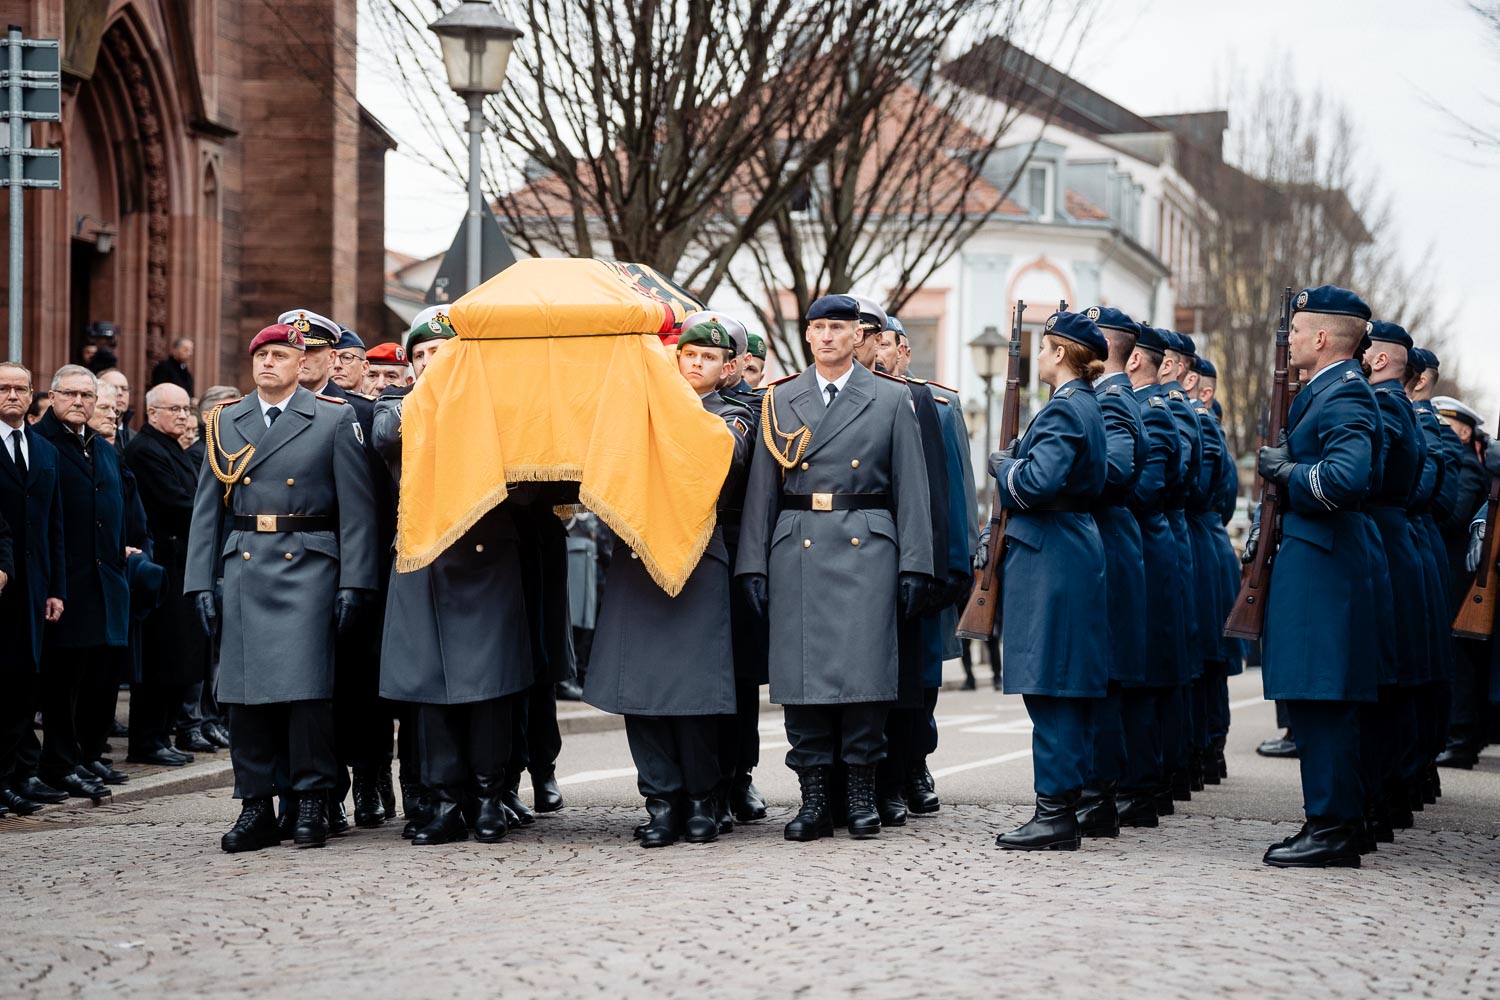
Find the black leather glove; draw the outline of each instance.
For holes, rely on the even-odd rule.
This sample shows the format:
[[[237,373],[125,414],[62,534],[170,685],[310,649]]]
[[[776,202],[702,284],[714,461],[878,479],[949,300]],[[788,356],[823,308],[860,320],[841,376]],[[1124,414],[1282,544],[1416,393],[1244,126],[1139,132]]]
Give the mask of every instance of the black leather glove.
[[[748,574],[740,578],[740,586],[747,604],[752,612],[763,621],[767,619],[769,610],[768,581],[764,574]]]
[[[1011,442],[1002,450],[991,453],[988,462],[989,475],[993,478],[998,478],[998,473],[1001,462],[1013,459],[1018,447],[1018,439],[1013,438]]]
[[[203,632],[207,637],[212,638],[215,634],[218,615],[214,594],[210,591],[200,591],[195,593],[194,598],[197,615]]]
[[[335,602],[335,619],[337,632],[341,635],[347,634],[354,626],[366,602],[366,591],[354,588],[342,588],[337,591]]]
[[[1491,476],[1500,476],[1500,445],[1493,441],[1491,441],[1485,452],[1484,459],[1484,466]]]
[[[976,572],[982,572],[987,564],[989,556],[989,550],[991,534],[988,524],[980,533],[978,545],[972,557],[972,564]]]
[[[943,590],[940,606],[950,606],[961,607],[967,601],[973,586],[973,577],[968,575],[954,573],[949,575],[947,586]]]
[[[928,576],[914,572],[900,572],[898,579],[898,600],[900,609],[905,619],[911,620],[921,616],[928,590]]]
[[[1241,558],[1242,564],[1249,564],[1254,560],[1260,538],[1261,526],[1257,519],[1252,525],[1248,534],[1246,548]]]
[[[1260,475],[1267,479],[1283,485],[1289,482],[1295,463],[1291,461],[1289,446],[1283,443],[1279,445],[1261,447],[1258,454],[1257,469]]]
[[[1472,573],[1476,571],[1482,558],[1486,525],[1485,521],[1481,520],[1473,523],[1470,527],[1465,562],[1467,572]]]

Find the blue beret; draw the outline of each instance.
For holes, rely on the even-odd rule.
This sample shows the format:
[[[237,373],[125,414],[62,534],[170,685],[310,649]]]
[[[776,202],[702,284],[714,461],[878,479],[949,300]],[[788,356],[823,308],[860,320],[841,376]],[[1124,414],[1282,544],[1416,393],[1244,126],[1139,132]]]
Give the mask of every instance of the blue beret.
[[[1163,335],[1163,331],[1144,323],[1137,323],[1137,346],[1160,352],[1170,349],[1167,340]]]
[[[335,345],[335,350],[340,351],[350,348],[364,350],[365,345],[361,338],[351,329],[340,326],[340,338]]]
[[[1408,332],[1398,324],[1384,321],[1376,321],[1371,324],[1369,335],[1369,340],[1399,344],[1409,351],[1413,348],[1413,341]]]
[[[1109,328],[1136,336],[1138,325],[1126,314],[1121,310],[1110,307],[1099,307],[1095,306],[1088,309],[1084,314],[1100,328]]]
[[[1109,350],[1107,342],[1095,323],[1083,313],[1057,312],[1047,318],[1043,332],[1071,340],[1087,347],[1102,361],[1108,358]]]
[[[892,315],[887,317],[886,329],[905,336],[904,325],[900,319]]]
[[[1440,362],[1438,357],[1432,350],[1424,348],[1416,348],[1415,351],[1421,355],[1426,370],[1440,370]]]
[[[1407,359],[1407,363],[1410,369],[1418,374],[1425,372],[1427,368],[1426,360],[1423,356],[1425,352],[1418,348],[1414,348],[1408,351]]]
[[[1211,402],[1211,408],[1215,416],[1222,421],[1223,413],[1222,407],[1218,399],[1214,398]]]
[[[1209,359],[1198,355],[1195,359],[1194,368],[1202,377],[1211,378],[1217,378],[1217,372],[1215,367]]]
[[[1370,307],[1357,295],[1351,291],[1331,285],[1323,285],[1313,288],[1306,288],[1298,293],[1294,301],[1294,312],[1308,312],[1324,314],[1352,316],[1369,321],[1372,314]]]
[[[815,300],[810,306],[806,317],[809,322],[820,319],[828,319],[858,321],[860,312],[859,304],[853,296],[845,295],[828,295]]]
[[[1186,356],[1196,358],[1196,346],[1191,336],[1184,333],[1174,332],[1174,335],[1178,342],[1178,352]]]

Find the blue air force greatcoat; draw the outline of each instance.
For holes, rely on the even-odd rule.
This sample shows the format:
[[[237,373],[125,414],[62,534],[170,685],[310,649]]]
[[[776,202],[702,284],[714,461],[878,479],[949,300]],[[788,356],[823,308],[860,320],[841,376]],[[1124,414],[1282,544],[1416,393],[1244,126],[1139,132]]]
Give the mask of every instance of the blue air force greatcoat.
[[[1213,505],[1217,521],[1215,541],[1220,554],[1227,598],[1225,618],[1232,609],[1240,586],[1242,566],[1238,555],[1228,535],[1227,527],[1236,514],[1239,489],[1238,467],[1222,425],[1214,418],[1219,434],[1224,456]],[[1226,654],[1227,675],[1232,676],[1242,673],[1244,668],[1245,648],[1244,640],[1223,638],[1223,644]],[[1212,419],[1212,408],[1209,412]]]
[[[251,444],[256,449],[230,497],[228,515],[335,515],[338,531],[250,531],[220,520],[225,511],[224,488],[206,460],[198,477],[185,571],[184,593],[213,591],[217,577],[223,580],[218,700],[232,704],[262,704],[332,698],[334,679],[335,596],[338,589],[375,590],[378,581],[374,506],[369,469],[356,416],[347,404],[324,400],[298,387],[273,426],[267,429],[256,393],[221,408],[218,426],[222,448],[231,454]]]
[[[1453,641],[1449,630],[1456,605],[1452,592],[1445,544],[1436,520],[1439,511],[1450,512],[1456,491],[1450,480],[1453,459],[1444,431],[1451,433],[1428,401],[1415,401],[1413,405],[1415,419],[1426,444],[1426,459],[1410,513],[1425,560],[1430,566],[1429,603],[1434,620],[1430,625],[1433,635],[1433,671],[1439,679],[1451,680],[1455,667]]]
[[[1408,511],[1421,484],[1426,457],[1426,443],[1416,423],[1415,412],[1398,379],[1391,379],[1374,386],[1382,427],[1380,474],[1365,505],[1380,538],[1396,593],[1390,627],[1395,640],[1395,669],[1381,681],[1406,686],[1426,683],[1432,679],[1432,643],[1434,636],[1430,629],[1428,561],[1423,559]]]
[[[946,560],[934,552],[935,574],[940,583],[947,576],[964,582],[962,601],[967,599],[967,586],[972,579],[971,556],[976,547],[979,533],[975,482],[970,458],[968,434],[960,400],[946,393],[936,397],[943,432],[947,472],[949,480],[948,549]],[[923,618],[924,642],[930,651],[923,686],[930,689],[942,686],[942,661],[959,657],[963,654],[956,632],[959,608],[955,603]]]
[[[1058,388],[1039,411],[1019,443],[1014,457],[991,464],[1001,504],[1009,511],[1001,611],[1003,680],[1004,693],[1090,698],[1106,695],[1111,660],[1105,554],[1099,531],[1090,512],[1107,483],[1108,463],[1104,418],[1092,388],[1083,379],[1075,379]]]
[[[1160,384],[1147,384],[1134,391],[1148,442],[1147,456],[1128,502],[1141,530],[1148,613],[1146,617],[1147,668],[1141,686],[1162,687],[1186,683],[1189,678],[1185,635],[1180,623],[1185,619],[1184,579],[1180,567],[1180,548],[1167,513],[1181,476],[1181,436]]]
[[[1175,489],[1169,496],[1166,513],[1179,551],[1179,572],[1182,578],[1182,617],[1177,625],[1184,633],[1186,680],[1197,678],[1202,673],[1205,650],[1200,626],[1201,618],[1200,606],[1203,601],[1195,559],[1195,548],[1187,514],[1188,505],[1200,491],[1203,471],[1203,455],[1197,420],[1185,393],[1176,380],[1161,385],[1163,396],[1176,423],[1180,442],[1179,475]]]
[[[1380,652],[1371,608],[1379,608],[1374,578],[1386,575],[1383,552],[1369,517],[1358,509],[1370,492],[1372,471],[1380,453],[1381,422],[1374,394],[1353,359],[1332,366],[1296,395],[1289,417],[1289,448],[1294,467],[1288,488],[1284,490],[1283,540],[1273,560],[1263,642],[1263,678],[1266,699],[1373,701],[1377,695],[1375,665]]]
[[[1108,597],[1108,627],[1110,643],[1109,679],[1133,686],[1146,681],[1148,657],[1146,626],[1149,615],[1141,528],[1126,504],[1145,468],[1149,446],[1140,407],[1124,372],[1102,378],[1093,388],[1105,425],[1107,454],[1106,485],[1093,514],[1104,547]]]
[[[407,573],[390,568],[379,663],[380,697],[396,701],[450,705],[500,698],[529,688],[534,678],[531,633],[523,592],[517,530],[508,502],[491,509],[430,564]],[[372,423],[373,442],[398,487],[401,475],[402,407],[410,386],[388,390],[377,402]]]
[[[1188,401],[1198,425],[1201,448],[1201,470],[1197,481],[1190,492],[1185,513],[1193,549],[1198,601],[1198,629],[1203,659],[1226,663],[1230,657],[1229,640],[1224,637],[1223,628],[1237,592],[1237,580],[1232,590],[1225,574],[1224,549],[1220,544],[1220,538],[1227,544],[1219,504],[1219,488],[1222,481],[1225,458],[1222,436],[1209,406],[1195,399]]]
[[[43,640],[45,601],[52,596],[67,601],[63,516],[57,450],[32,427],[23,426],[30,454],[25,478],[6,452],[0,454],[0,513],[11,529],[16,572],[0,595],[0,625],[6,640],[0,644],[0,679],[35,674],[39,668]]]
[[[747,485],[736,575],[767,574],[770,600],[769,669],[772,701],[779,704],[836,704],[893,701],[897,693],[897,579],[900,571],[932,575],[934,560],[924,456],[908,389],[898,380],[876,374],[855,363],[844,389],[830,406],[823,401],[814,368],[773,385],[765,400],[775,427],[788,434],[807,426],[812,434],[800,459],[784,470],[763,439],[756,444]],[[782,509],[782,496],[816,493],[886,495],[889,509],[813,511]]]
[[[614,714],[653,716],[692,716],[733,714],[736,708],[734,651],[730,629],[730,565],[721,525],[716,526],[707,548],[676,598],[669,597],[652,579],[638,558],[621,544],[617,546],[605,584],[583,695],[585,703]],[[712,392],[702,400],[706,410],[722,417],[735,442],[731,465],[721,489],[719,507],[734,502],[741,493],[749,451],[750,410]]]

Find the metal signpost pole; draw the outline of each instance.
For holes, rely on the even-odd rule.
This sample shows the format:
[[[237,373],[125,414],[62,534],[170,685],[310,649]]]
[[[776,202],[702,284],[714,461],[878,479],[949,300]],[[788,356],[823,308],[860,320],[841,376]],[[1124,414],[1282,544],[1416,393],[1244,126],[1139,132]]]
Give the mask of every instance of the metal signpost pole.
[[[8,158],[9,178],[9,349],[8,358],[19,363],[22,359],[22,314],[24,265],[23,166],[24,124],[22,116],[22,33],[18,26],[10,24],[8,32],[8,62],[9,154]]]

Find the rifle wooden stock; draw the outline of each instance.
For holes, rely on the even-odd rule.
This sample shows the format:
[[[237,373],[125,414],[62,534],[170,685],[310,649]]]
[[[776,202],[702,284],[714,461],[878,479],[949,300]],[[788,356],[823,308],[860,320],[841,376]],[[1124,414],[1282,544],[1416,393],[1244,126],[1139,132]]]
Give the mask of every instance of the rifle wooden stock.
[[[975,572],[974,586],[959,619],[956,632],[959,637],[987,640],[994,634],[996,616],[1001,598],[1006,529],[1009,513],[1001,504],[1000,487],[997,482],[992,500],[986,561],[984,568]],[[1017,436],[1020,406],[1020,343],[1025,302],[1017,300],[1008,352],[1007,373],[999,438],[1002,447]]]
[[[1474,579],[1452,625],[1452,634],[1456,637],[1480,640],[1490,639],[1494,632],[1496,612],[1496,595],[1491,592],[1491,578],[1494,574],[1497,552],[1497,511],[1500,507],[1500,477],[1492,477],[1488,497],[1488,508],[1481,557]],[[1500,447],[1492,442],[1492,447]]]
[[[1279,483],[1263,479],[1260,515],[1260,537],[1253,557],[1242,571],[1241,587],[1224,626],[1224,635],[1230,638],[1254,640],[1261,638],[1270,587],[1270,561],[1280,539],[1280,522],[1282,502]],[[1275,363],[1267,433],[1268,443],[1278,442],[1286,425],[1291,397],[1288,384],[1291,289],[1286,287],[1282,299],[1280,321],[1276,332]]]

